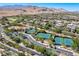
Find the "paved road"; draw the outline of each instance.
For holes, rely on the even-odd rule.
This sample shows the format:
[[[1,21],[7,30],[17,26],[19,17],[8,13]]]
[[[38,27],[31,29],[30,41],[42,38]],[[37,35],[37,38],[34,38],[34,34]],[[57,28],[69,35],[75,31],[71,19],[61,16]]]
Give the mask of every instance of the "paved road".
[[[67,56],[74,56],[72,52],[64,50],[60,48],[56,47],[56,51],[60,53],[62,53]]]
[[[74,55],[72,54],[76,52],[71,52],[57,47],[56,48],[55,50],[58,52],[59,55],[61,51],[62,52],[66,55],[68,56],[72,56]],[[33,37],[32,36],[28,34],[28,35],[26,33],[27,38],[28,37],[29,41],[30,39],[33,40]],[[51,31],[45,30],[47,32],[51,33]],[[42,46],[44,46],[43,43]],[[40,29],[39,27],[38,29]],[[40,43],[39,45],[41,45]],[[32,27],[33,27],[33,26],[32,25]],[[60,35],[60,34],[59,33],[59,35]],[[50,47],[50,49],[51,49],[51,48]]]
[[[21,50],[29,51],[34,54],[36,54],[40,56],[41,54],[36,51],[33,50],[33,49],[20,45],[19,46],[23,49]],[[6,35],[5,38],[5,39],[15,44],[16,44],[13,40],[12,42],[10,38],[9,37],[8,39]]]
[[[28,51],[32,53],[33,54],[37,55],[42,56],[42,54],[30,48],[20,45],[18,46],[20,46],[22,51],[25,50],[23,51]],[[3,38],[8,41],[12,42],[13,44],[17,44],[9,38],[3,31],[4,30],[1,25],[0,28],[1,29],[0,32],[1,33]]]
[[[45,46],[45,45],[36,41],[35,40],[30,34],[23,33],[28,39],[29,41],[35,44],[40,46],[48,48]],[[64,50],[60,48],[55,47],[57,48],[55,50],[59,53],[63,52],[65,55],[69,56],[73,56],[73,53],[69,51]],[[29,50],[33,53],[37,54],[38,55],[42,55],[35,52],[36,51],[29,49],[31,48],[27,48],[23,46],[21,47],[24,49]],[[7,38],[6,36],[5,38]],[[49,49],[51,49],[50,47]],[[9,38],[9,40],[10,40],[10,39]]]
[[[18,49],[16,49],[5,44],[1,42],[0,43],[0,44],[4,46],[5,47],[6,47],[15,52],[20,53],[22,52],[18,51]]]
[[[42,56],[44,55],[39,52],[37,52],[37,51],[30,48],[26,47],[22,45],[19,46],[21,46],[23,51],[28,51],[29,52],[30,51],[33,55],[37,55]]]
[[[38,42],[29,34],[23,33],[23,34],[27,39],[25,40],[28,40],[32,43],[36,45],[41,46],[47,48],[45,44]]]
[[[29,34],[23,33],[28,39],[29,41],[37,45],[41,46],[46,47],[45,45],[35,41],[35,39]],[[73,52],[72,52],[65,50],[64,50],[60,48],[56,47],[55,51],[56,50],[58,53],[59,55],[62,51],[66,56],[73,56]],[[48,48],[50,49],[54,49],[55,48]]]

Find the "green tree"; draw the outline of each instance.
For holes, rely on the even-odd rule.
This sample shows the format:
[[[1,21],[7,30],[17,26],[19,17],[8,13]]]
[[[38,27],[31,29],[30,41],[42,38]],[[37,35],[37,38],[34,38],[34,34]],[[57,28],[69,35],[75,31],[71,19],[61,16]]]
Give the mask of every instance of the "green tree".
[[[36,20],[33,20],[32,25],[35,25]]]
[[[34,48],[36,50],[42,53],[46,52],[44,50],[46,49],[40,46],[35,45]]]
[[[15,44],[15,48],[19,49],[21,47],[17,44]]]
[[[25,56],[25,54],[23,53],[19,53],[19,56]]]
[[[3,17],[1,21],[0,19],[1,24],[4,24],[2,25],[9,23],[7,17]]]
[[[34,44],[32,43],[28,45],[28,47],[34,49]]]
[[[28,41],[24,40],[22,40],[23,44],[28,47],[29,47],[30,43]]]
[[[14,41],[17,43],[21,43],[21,39],[17,36]]]
[[[77,44],[75,40],[74,39],[74,44],[72,45],[72,49],[76,49],[78,45]]]
[[[72,46],[73,49],[75,50],[79,50],[79,41],[78,37],[74,37],[76,38],[73,38],[73,42],[74,42]]]
[[[76,31],[79,35],[79,28],[77,28]]]
[[[53,26],[52,25],[50,22],[47,22],[44,26],[45,29],[48,29]]]
[[[43,44],[44,40],[42,37],[41,37],[38,37],[38,41],[39,39]]]
[[[56,56],[56,52],[52,49],[45,49],[44,55],[47,56]]]
[[[62,29],[60,28],[54,28],[53,31],[59,33],[63,32],[62,31]]]

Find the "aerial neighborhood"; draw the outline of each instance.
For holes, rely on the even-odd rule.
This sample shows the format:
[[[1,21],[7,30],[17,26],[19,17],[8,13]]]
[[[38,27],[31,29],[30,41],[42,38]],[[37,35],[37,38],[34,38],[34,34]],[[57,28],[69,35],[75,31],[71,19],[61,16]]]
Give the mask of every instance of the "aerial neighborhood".
[[[34,6],[28,6],[24,7],[20,7],[16,8],[8,7],[4,8],[0,8],[0,55],[3,56],[79,56],[79,12],[74,12],[68,11],[64,9],[60,8],[59,9],[53,8],[42,7]]]

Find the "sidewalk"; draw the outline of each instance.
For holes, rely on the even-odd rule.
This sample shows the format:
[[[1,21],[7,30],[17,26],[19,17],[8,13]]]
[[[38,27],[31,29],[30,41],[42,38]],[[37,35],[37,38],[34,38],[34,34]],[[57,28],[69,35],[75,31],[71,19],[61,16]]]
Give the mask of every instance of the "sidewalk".
[[[60,46],[57,46],[55,47],[63,50],[66,51],[73,53],[74,56],[79,56],[79,54],[70,49],[71,50],[67,49],[66,49]]]

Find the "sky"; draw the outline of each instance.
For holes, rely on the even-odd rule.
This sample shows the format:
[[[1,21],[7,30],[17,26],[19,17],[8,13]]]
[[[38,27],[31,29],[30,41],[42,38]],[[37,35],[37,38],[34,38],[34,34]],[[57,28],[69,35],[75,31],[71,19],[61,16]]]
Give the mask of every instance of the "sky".
[[[0,7],[1,6],[14,5],[23,5],[28,6],[29,5],[42,7],[55,8],[61,8],[71,11],[79,11],[79,3],[0,3]]]

